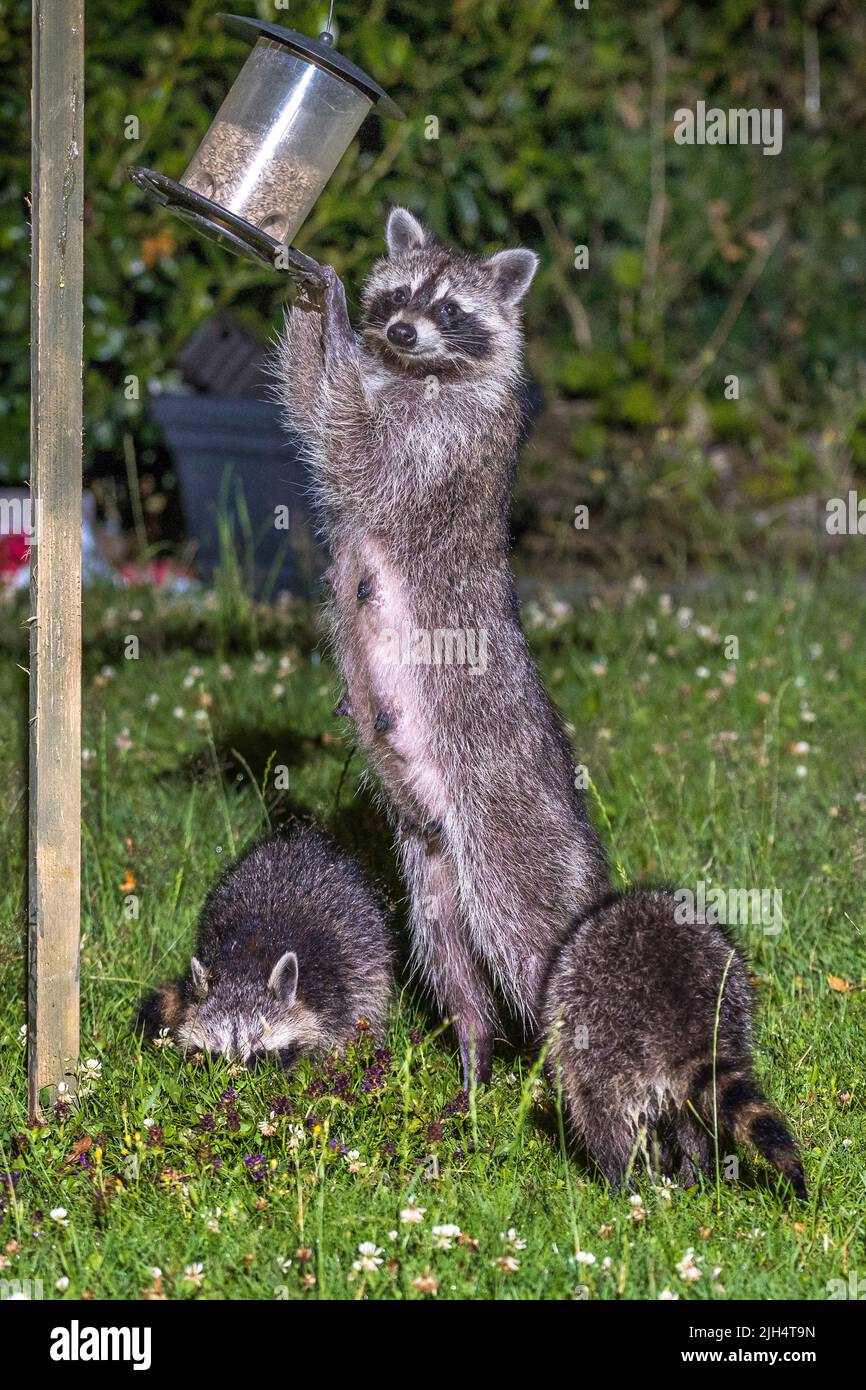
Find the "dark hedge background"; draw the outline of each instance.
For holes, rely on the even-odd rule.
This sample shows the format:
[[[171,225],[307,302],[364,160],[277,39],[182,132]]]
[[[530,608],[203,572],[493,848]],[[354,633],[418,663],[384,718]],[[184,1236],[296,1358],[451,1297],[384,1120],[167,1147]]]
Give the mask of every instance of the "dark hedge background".
[[[382,242],[382,219],[393,202],[410,205],[441,236],[478,253],[521,242],[539,250],[544,264],[527,304],[528,364],[548,403],[525,459],[516,516],[524,567],[551,572],[573,562],[711,564],[784,543],[796,557],[822,543],[824,501],[866,476],[862,299],[866,282],[866,14],[860,4],[753,0],[645,5],[594,1],[580,12],[567,0],[374,0],[337,3],[338,46],[377,77],[408,113],[404,123],[368,121],[304,228],[297,244],[347,277],[351,300]],[[168,514],[158,437],[143,401],[124,400],[124,377],[170,384],[178,351],[196,324],[227,308],[264,335],[278,326],[285,281],[224,253],[145,201],[124,174],[137,161],[178,177],[245,55],[244,46],[222,29],[214,0],[89,0],[86,179],[86,452],[90,476],[112,478],[126,518],[124,450],[134,449],[142,479],[148,534],[157,538]],[[27,470],[29,5],[15,0],[0,9],[0,52],[3,62],[0,221],[0,482],[21,479]],[[769,158],[753,147],[687,147],[673,142],[673,112],[700,99],[722,106],[783,107],[784,152]],[[324,6],[293,2],[288,10],[259,3],[258,14],[316,33],[326,17]],[[591,507],[591,530],[576,533],[570,519],[580,501]],[[806,110],[807,75],[820,76],[820,110]],[[741,400],[725,401],[722,381],[739,374]],[[573,247],[589,246],[590,270],[573,269]],[[140,119],[140,141],[123,138],[128,115]],[[438,117],[439,139],[425,139],[425,120]]]

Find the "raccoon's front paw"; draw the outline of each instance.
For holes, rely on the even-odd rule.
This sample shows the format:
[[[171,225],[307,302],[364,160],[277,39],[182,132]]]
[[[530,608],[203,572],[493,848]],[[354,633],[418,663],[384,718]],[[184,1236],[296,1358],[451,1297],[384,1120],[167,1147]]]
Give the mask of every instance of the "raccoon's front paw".
[[[325,286],[323,280],[311,280],[298,283],[293,309],[299,310],[304,314],[315,313],[322,314],[324,303]]]
[[[322,294],[325,311],[328,316],[338,320],[347,318],[345,289],[339,276],[333,267],[325,264],[322,268],[323,276],[323,287]]]

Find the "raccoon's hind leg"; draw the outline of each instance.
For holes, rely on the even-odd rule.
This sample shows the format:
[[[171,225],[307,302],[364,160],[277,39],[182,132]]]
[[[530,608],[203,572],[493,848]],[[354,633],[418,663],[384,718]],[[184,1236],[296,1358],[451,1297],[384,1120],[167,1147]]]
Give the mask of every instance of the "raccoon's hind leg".
[[[700,1174],[709,1177],[714,1173],[714,1153],[712,1136],[698,1117],[686,1109],[677,1117],[677,1132],[681,1158],[677,1182],[681,1187],[688,1188],[696,1185]]]
[[[588,1114],[584,1112],[574,1130],[580,1136],[589,1154],[600,1170],[612,1194],[620,1193],[633,1185],[632,1169],[641,1161],[640,1150],[641,1136],[628,1131],[610,1115],[598,1111]]]
[[[412,965],[424,979],[442,1012],[453,1019],[460,1051],[464,1085],[469,1090],[473,1073],[478,1084],[489,1083],[491,1076],[495,1011],[490,991],[482,969],[470,951],[459,902],[456,871],[440,838],[431,839],[411,831],[402,838],[400,846],[404,870],[411,894]]]

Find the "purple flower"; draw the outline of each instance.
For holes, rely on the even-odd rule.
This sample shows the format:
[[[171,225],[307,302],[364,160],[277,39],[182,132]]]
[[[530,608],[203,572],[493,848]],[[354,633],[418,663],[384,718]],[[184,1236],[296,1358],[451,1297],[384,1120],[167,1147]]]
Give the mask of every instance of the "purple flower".
[[[441,1118],[447,1118],[467,1114],[469,1107],[469,1099],[468,1094],[465,1090],[461,1090],[452,1100],[448,1101],[443,1108]]]
[[[354,1097],[351,1092],[350,1087],[350,1076],[348,1072],[343,1071],[333,1073],[330,1079],[331,1093],[335,1096],[345,1101],[354,1101]]]

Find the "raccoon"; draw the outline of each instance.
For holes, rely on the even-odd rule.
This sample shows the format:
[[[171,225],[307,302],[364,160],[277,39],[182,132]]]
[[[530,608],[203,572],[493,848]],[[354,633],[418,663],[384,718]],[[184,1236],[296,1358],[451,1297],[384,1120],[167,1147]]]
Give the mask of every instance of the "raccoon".
[[[691,1186],[698,1172],[715,1173],[715,1132],[720,1146],[736,1140],[756,1150],[786,1177],[798,1198],[806,1198],[805,1179],[797,1145],[753,1078],[751,1056],[752,998],[743,960],[718,926],[705,923],[683,924],[676,920],[672,895],[656,890],[635,890],[597,905],[576,924],[553,957],[540,1011],[548,1046],[547,1065],[552,1081],[561,1083],[564,1106],[575,1137],[581,1140],[613,1189],[621,1186],[642,1150],[660,1173]]]
[[[199,919],[196,952],[185,978],[156,992],[142,1003],[137,1026],[150,1036],[167,1027],[185,1052],[222,1054],[250,1067],[271,1055],[288,1067],[298,1056],[342,1048],[363,1028],[381,1036],[387,1022],[391,988],[391,949],[386,916],[361,868],[322,833],[308,826],[258,842],[235,861],[209,891]]]
[[[351,330],[342,283],[329,266],[321,296],[307,295],[289,310],[276,371],[288,421],[304,436],[331,561],[330,632],[346,689],[335,711],[349,717],[386,794],[410,899],[412,962],[457,1030],[465,1082],[489,1080],[494,1026],[501,1001],[531,1035],[546,961],[573,916],[608,890],[606,860],[577,788],[571,750],[560,719],[538,675],[523,632],[509,561],[509,508],[524,420],[520,305],[538,266],[534,252],[517,248],[479,259],[439,246],[409,211],[397,208],[386,222],[387,255],[375,264],[363,291],[361,333]]]

